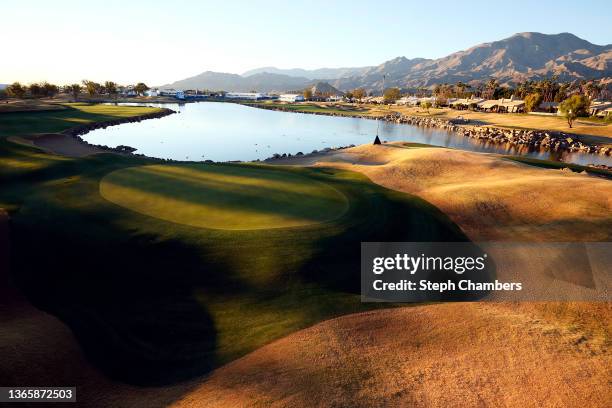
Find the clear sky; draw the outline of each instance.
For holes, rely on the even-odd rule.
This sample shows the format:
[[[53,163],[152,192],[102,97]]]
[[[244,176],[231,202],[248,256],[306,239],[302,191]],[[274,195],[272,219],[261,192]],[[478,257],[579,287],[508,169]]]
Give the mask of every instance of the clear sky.
[[[143,81],[150,85],[159,85],[194,75],[206,70],[237,73],[263,66],[311,68],[376,65],[397,56],[435,58],[481,43],[501,39],[518,32],[535,31],[546,33],[571,32],[598,45],[612,43],[612,8],[609,0],[571,1],[455,1],[358,1],[312,1],[164,0],[45,1],[25,0],[0,0],[0,47],[4,55],[0,57],[0,84],[16,81],[28,82],[46,80],[60,84],[88,79],[99,81],[110,80],[123,84]]]

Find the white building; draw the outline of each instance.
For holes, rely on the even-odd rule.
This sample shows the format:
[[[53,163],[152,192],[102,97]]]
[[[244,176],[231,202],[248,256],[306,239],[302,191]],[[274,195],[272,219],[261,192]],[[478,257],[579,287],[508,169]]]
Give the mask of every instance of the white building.
[[[599,113],[602,112],[606,111],[607,109],[612,108],[612,102],[608,101],[600,100],[597,99],[592,101],[590,106],[589,109],[589,114],[593,116],[600,116]]]
[[[254,100],[266,99],[266,95],[262,93],[257,93],[237,92],[228,92],[225,94],[225,98],[232,99]]]
[[[162,96],[176,96],[177,92],[175,89],[163,89],[159,91],[158,90],[158,94]]]
[[[477,106],[481,103],[486,101],[482,98],[476,98],[472,96],[470,98],[466,98],[454,99],[456,100],[452,101],[451,102],[449,98],[449,106],[450,106],[457,109],[467,109],[471,107]]]
[[[343,99],[345,98],[341,95],[331,95],[325,99],[327,100],[325,101],[330,102],[337,102],[345,100]]]
[[[150,89],[146,91],[145,90],[145,95],[150,97],[154,97],[158,96],[159,93],[157,89]]]
[[[416,106],[419,102],[419,98],[414,96],[404,96],[396,101],[396,104],[399,105]]]
[[[304,96],[300,94],[281,94],[279,98],[280,101],[289,102],[301,102],[305,100]]]

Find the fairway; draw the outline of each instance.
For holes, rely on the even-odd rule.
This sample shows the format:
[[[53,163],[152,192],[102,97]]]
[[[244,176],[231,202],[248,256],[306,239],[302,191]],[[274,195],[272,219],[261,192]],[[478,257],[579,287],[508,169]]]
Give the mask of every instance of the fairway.
[[[153,113],[161,111],[157,108],[138,106],[120,106],[99,104],[77,103],[66,103],[58,106],[65,109],[41,111],[10,112],[0,114],[0,138],[41,133],[50,133],[61,132],[72,127],[97,122],[109,121]]]
[[[144,157],[103,154],[81,157],[60,157],[1,137],[63,130],[78,123],[71,120],[75,114],[89,121],[143,112],[130,107],[79,105],[61,112],[42,112],[9,114],[0,123],[0,207],[10,211],[11,254],[12,279],[32,304],[66,322],[89,360],[110,377],[136,384],[150,385],[171,383],[206,373],[272,341],[326,319],[389,305],[360,302],[360,249],[362,241],[466,241],[465,235],[446,215],[419,198],[378,186],[359,173],[326,167],[311,168],[248,164],[161,163]]]
[[[180,165],[156,165],[127,168],[110,173],[100,182],[100,194],[109,201],[145,215],[176,223],[199,227],[232,230],[243,230],[294,227],[329,221],[341,216],[347,210],[347,198],[328,184],[289,171],[260,166],[184,164]]]
[[[362,241],[463,241],[467,238],[442,212],[418,198],[380,187],[358,173],[330,168],[312,168],[246,164],[164,164],[145,158],[101,154],[80,158],[59,158],[32,148],[3,141],[0,145],[0,155],[9,172],[0,172],[0,181],[7,181],[0,190],[0,207],[11,210],[11,257],[15,282],[32,303],[66,322],[91,362],[111,377],[138,384],[170,383],[205,373],[288,334],[336,316],[389,305],[360,303],[360,247]],[[15,169],[11,163],[28,163]]]

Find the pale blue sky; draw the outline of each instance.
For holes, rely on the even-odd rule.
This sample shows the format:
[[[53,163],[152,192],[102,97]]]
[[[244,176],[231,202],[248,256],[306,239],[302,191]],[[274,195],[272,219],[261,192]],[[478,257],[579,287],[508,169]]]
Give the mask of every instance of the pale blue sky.
[[[536,31],[546,33],[571,32],[596,44],[612,43],[612,8],[609,1],[473,1],[331,1],[228,1],[147,0],[62,1],[0,0],[0,44],[5,56],[0,59],[0,84],[17,80],[25,82],[45,80],[58,83],[77,82],[85,78],[99,81],[112,80],[121,83],[140,81],[158,85],[191,76],[206,70],[239,73],[261,66],[296,67],[309,68],[376,65],[397,56],[436,58],[480,43],[498,40],[522,31]]]

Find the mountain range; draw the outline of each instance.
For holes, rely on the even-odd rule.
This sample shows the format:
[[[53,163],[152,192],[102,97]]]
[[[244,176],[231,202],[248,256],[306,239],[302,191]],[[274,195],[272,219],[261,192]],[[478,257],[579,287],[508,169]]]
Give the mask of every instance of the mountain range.
[[[327,79],[334,79],[362,75],[373,67],[367,66],[365,67],[355,67],[351,68],[347,67],[343,68],[324,68],[309,70],[299,68],[287,69],[281,69],[274,67],[264,67],[251,70],[244,72],[241,76],[246,77],[262,73],[268,73],[284,75],[295,77],[300,77],[312,80],[324,78]]]
[[[612,44],[604,45],[593,44],[570,33],[550,34],[527,32],[516,34],[506,39],[482,44],[436,59],[398,57],[372,67],[340,68],[323,68],[318,70],[282,69],[266,67],[248,71],[241,75],[207,71],[192,77],[163,86],[179,89],[204,89],[235,91],[247,91],[254,90],[262,92],[294,90],[309,87],[318,82],[324,81],[341,90],[345,90],[362,87],[368,90],[381,90],[383,75],[385,75],[385,87],[393,86],[408,89],[419,87],[430,87],[438,83],[454,83],[459,81],[473,83],[495,78],[502,84],[512,84],[528,79],[540,79],[557,75],[560,81],[580,79],[599,79],[612,77]]]

